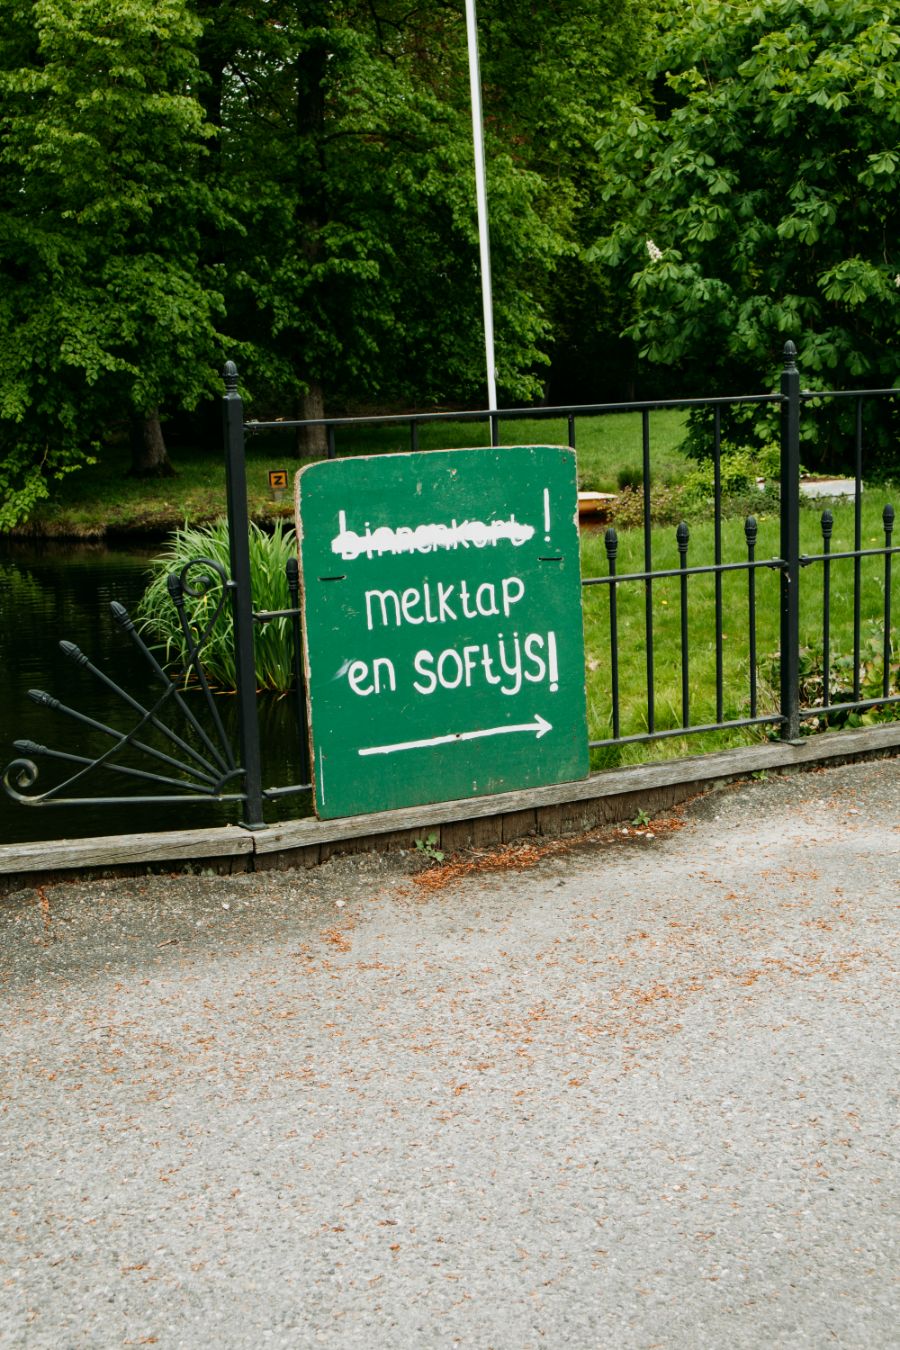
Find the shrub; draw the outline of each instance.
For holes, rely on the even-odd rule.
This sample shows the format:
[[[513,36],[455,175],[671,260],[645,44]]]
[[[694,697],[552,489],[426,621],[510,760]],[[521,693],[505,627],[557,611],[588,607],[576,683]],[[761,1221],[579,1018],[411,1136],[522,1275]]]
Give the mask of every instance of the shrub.
[[[684,492],[682,486],[651,485],[650,496],[650,513],[652,523],[656,525],[676,524],[682,520],[685,513]],[[612,506],[611,515],[616,526],[621,529],[635,529],[642,526],[644,515],[644,491],[642,487],[625,487]]]
[[[643,484],[643,468],[640,466],[631,466],[620,469],[617,475],[617,486],[620,492],[627,488],[640,488]]]

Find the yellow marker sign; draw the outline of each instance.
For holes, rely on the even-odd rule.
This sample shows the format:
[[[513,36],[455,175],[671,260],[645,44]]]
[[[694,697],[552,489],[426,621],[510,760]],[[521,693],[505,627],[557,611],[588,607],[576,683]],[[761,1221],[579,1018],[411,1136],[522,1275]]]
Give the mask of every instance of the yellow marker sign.
[[[288,474],[286,470],[268,470],[268,481],[270,489],[274,491],[278,490],[282,491],[287,489],[288,483]]]

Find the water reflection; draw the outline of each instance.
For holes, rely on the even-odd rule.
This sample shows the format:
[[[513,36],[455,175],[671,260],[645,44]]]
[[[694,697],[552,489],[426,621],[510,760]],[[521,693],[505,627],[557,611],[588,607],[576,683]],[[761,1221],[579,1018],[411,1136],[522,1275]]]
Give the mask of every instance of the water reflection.
[[[147,564],[152,548],[109,548],[89,544],[8,542],[0,546],[0,668],[4,675],[0,714],[0,768],[16,756],[12,741],[25,738],[71,754],[97,754],[104,742],[69,718],[41,708],[28,698],[28,689],[39,688],[82,713],[125,731],[135,718],[111,692],[61,654],[59,639],[73,641],[97,666],[142,703],[152,699],[153,679],[138,651],[112,620],[109,603],[116,600],[133,612],[145,587]],[[0,843],[216,825],[238,820],[241,808],[204,803],[177,805],[138,804],[110,807],[23,807],[0,792]],[[301,776],[295,699],[266,697],[259,701],[265,785],[296,783]],[[267,819],[275,820],[310,814],[309,794],[279,800],[267,809]],[[237,746],[234,698],[224,694],[218,704],[227,732]],[[87,781],[80,790],[89,794],[130,792],[125,780],[106,777],[102,788]],[[59,781],[59,770],[40,764],[40,784]]]

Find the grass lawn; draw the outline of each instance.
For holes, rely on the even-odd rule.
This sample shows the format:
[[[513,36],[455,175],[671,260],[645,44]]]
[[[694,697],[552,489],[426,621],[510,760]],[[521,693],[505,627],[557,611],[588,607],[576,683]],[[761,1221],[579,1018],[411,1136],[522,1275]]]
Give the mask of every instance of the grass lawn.
[[[644,734],[648,728],[646,661],[645,590],[643,582],[625,582],[617,587],[621,736]],[[682,684],[680,578],[655,581],[652,585],[656,731],[679,727],[682,721]],[[715,582],[710,574],[688,580],[688,672],[690,720],[698,725],[717,720],[715,690],[716,659]],[[746,571],[722,575],[723,716],[725,721],[750,716],[750,684],[748,586]],[[589,727],[591,740],[612,736],[609,586],[585,587],[584,605]],[[779,647],[779,573],[762,567],[756,572],[758,715],[778,712],[777,679],[772,660]],[[592,752],[594,767],[672,757],[761,740],[767,735],[765,727],[666,739],[647,745],[619,746]],[[840,667],[845,689],[852,677],[853,627],[853,560],[831,564],[831,655],[833,668]],[[880,677],[885,567],[883,558],[865,558],[861,567],[861,657],[873,656],[872,672]],[[801,576],[801,643],[814,654],[823,643],[823,565],[811,564]],[[884,546],[881,510],[897,493],[877,488],[863,493],[862,548]],[[619,575],[644,570],[643,532],[620,531],[616,571]],[[584,577],[609,575],[602,529],[583,533],[582,568]],[[713,523],[704,522],[691,529],[687,566],[711,564],[714,560]],[[850,502],[829,504],[834,518],[832,552],[852,549],[854,507]],[[680,565],[674,527],[652,531],[652,558],[654,569]],[[722,561],[745,561],[748,556],[742,519],[722,522]],[[779,520],[774,516],[759,519],[756,560],[779,556]],[[820,509],[801,511],[801,548],[807,554],[822,553]],[[898,693],[898,644],[895,626],[892,692]],[[898,587],[895,562],[894,596]]]
[[[74,472],[57,485],[53,499],[38,508],[29,523],[16,532],[23,535],[99,539],[108,534],[144,534],[161,536],[186,522],[201,524],[225,513],[225,473],[223,452],[219,449],[174,452],[172,456],[177,478],[138,481],[125,476],[130,460],[123,447],[109,447],[97,464]],[[634,470],[641,465],[641,415],[619,414],[577,420],[576,435],[580,487],[613,492],[621,470]],[[267,470],[285,468],[292,474],[306,462],[291,457],[293,440],[288,432],[251,434],[247,440],[247,476],[250,513],[259,522],[292,515],[292,492],[286,493],[280,505],[273,502],[268,486]],[[674,481],[684,476],[689,464],[678,449],[685,425],[681,412],[665,410],[651,414],[654,476]],[[335,444],[339,455],[388,453],[409,450],[409,433],[403,426],[339,428]],[[490,441],[487,427],[472,422],[423,424],[420,431],[420,448],[427,449],[486,445]],[[501,420],[500,435],[502,444],[566,444],[567,423],[557,419]]]

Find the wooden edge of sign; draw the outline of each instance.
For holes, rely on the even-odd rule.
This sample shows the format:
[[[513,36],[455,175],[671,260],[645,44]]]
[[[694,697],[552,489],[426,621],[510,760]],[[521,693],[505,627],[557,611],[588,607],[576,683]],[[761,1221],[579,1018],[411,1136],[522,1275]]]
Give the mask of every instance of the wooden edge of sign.
[[[253,853],[254,835],[236,825],[189,830],[106,836],[65,840],[51,840],[0,847],[0,874],[36,872],[137,863],[221,857]]]
[[[255,853],[262,854],[366,836],[416,829],[622,795],[687,783],[703,784],[715,780],[748,775],[763,770],[784,768],[900,746],[900,722],[871,728],[818,735],[798,744],[775,742],[656,763],[630,766],[616,770],[605,770],[586,779],[499,794],[436,803],[330,820],[307,819],[274,825],[255,835]]]

